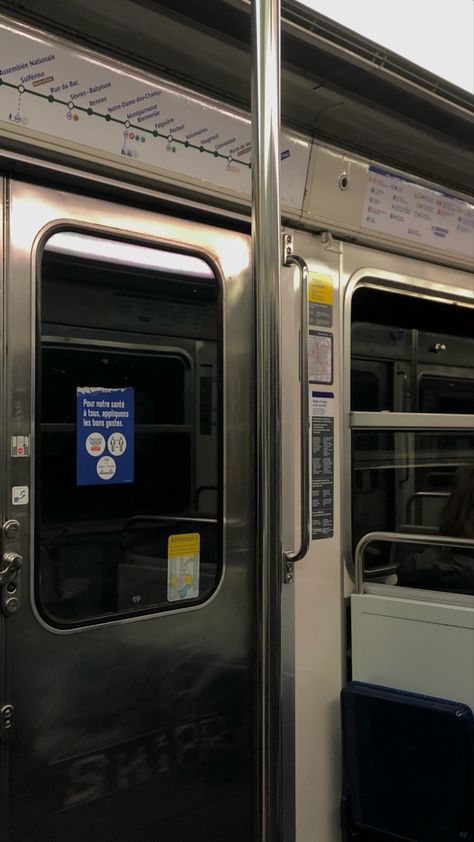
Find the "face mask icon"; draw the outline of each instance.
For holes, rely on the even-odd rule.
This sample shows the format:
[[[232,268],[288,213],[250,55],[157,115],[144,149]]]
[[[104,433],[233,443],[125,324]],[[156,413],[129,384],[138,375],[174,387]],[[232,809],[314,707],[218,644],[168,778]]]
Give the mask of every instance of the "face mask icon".
[[[101,456],[105,449],[105,440],[103,436],[99,433],[91,433],[86,440],[86,449],[90,456]]]

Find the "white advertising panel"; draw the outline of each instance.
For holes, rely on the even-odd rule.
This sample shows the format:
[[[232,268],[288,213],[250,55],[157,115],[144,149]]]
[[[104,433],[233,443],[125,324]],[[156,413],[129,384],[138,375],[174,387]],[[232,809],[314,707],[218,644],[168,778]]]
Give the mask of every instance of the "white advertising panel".
[[[426,187],[371,165],[369,172],[361,225],[364,229],[390,235],[397,238],[408,240],[474,258],[474,205],[449,194]]]

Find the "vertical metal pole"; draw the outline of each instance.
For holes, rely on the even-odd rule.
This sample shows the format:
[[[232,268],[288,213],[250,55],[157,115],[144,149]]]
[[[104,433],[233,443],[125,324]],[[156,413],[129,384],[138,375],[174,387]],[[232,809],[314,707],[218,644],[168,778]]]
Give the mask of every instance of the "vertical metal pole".
[[[257,557],[260,576],[260,629],[261,749],[260,784],[261,826],[260,839],[264,842],[278,842],[281,838],[281,802],[280,791],[281,769],[281,651],[280,636],[282,564],[281,525],[281,459],[280,288],[281,277],[280,196],[279,182],[280,170],[280,0],[252,0],[252,228],[256,331],[257,493]]]

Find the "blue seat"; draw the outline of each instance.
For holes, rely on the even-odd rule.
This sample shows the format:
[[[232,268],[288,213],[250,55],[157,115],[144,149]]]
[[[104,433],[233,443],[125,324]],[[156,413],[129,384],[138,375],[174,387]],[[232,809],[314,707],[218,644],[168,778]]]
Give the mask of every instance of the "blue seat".
[[[357,682],[350,682],[341,692],[343,766],[342,828],[356,839],[413,842],[469,842],[474,839],[474,717],[471,709],[464,704]]]

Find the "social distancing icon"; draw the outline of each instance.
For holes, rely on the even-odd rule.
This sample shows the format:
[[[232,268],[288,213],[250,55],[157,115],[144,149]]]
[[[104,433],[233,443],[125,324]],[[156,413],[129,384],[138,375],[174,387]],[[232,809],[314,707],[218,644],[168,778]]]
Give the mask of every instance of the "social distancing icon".
[[[127,445],[125,436],[121,433],[115,432],[109,436],[107,444],[109,452],[112,454],[121,455],[125,452]]]

